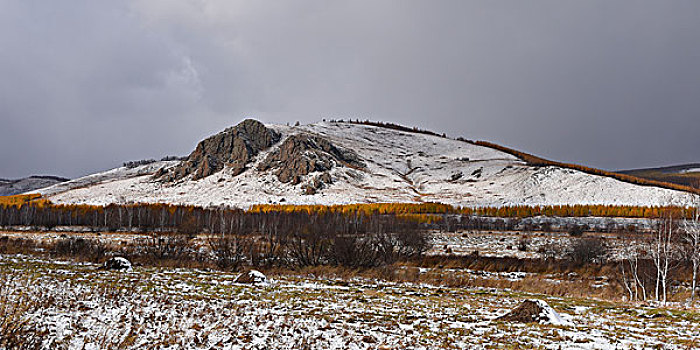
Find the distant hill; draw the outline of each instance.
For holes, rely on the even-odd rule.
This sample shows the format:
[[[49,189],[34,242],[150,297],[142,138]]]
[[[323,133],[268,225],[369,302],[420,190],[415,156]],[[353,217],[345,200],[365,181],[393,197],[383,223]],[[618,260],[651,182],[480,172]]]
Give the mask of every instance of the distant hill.
[[[14,195],[50,186],[67,181],[70,179],[54,176],[31,176],[25,178],[14,180],[0,179],[0,196]]]
[[[666,182],[692,187],[700,189],[700,163],[693,163],[691,164],[687,164],[653,168],[634,169],[617,171],[619,173],[651,180]]]
[[[248,207],[255,204],[293,204],[326,205],[364,203],[426,203],[433,202],[470,207],[528,205],[616,205],[649,206],[687,203],[691,197],[685,187],[651,181],[576,165],[553,162],[491,143],[448,138],[440,134],[384,123],[330,121],[298,126],[266,125],[254,120],[247,120],[200,142],[191,154],[181,160],[139,163],[69,181],[35,191],[54,203],[106,205],[113,203],[163,203],[209,207],[215,206]]]

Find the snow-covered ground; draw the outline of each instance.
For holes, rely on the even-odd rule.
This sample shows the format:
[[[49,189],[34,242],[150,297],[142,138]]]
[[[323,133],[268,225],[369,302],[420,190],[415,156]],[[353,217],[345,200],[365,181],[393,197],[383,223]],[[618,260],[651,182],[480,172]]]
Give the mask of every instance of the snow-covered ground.
[[[0,255],[0,298],[4,303],[0,317],[27,323],[22,340],[40,339],[43,349],[143,349],[478,349],[497,348],[560,349],[693,349],[700,345],[700,315],[696,312],[609,303],[494,290],[457,288],[409,283],[398,283],[356,278],[351,280],[323,279],[304,276],[275,276],[264,286],[235,284],[235,274],[186,269],[168,269],[136,268],[130,272],[99,271],[98,265],[42,260],[21,256]],[[557,324],[526,324],[495,321],[526,299],[545,300],[561,318]],[[20,313],[7,313],[20,303]]]
[[[173,184],[165,184],[153,180],[150,174],[159,168],[174,166],[178,162],[160,162],[133,169],[120,168],[37,191],[56,203],[72,203],[103,204],[129,202],[162,202],[203,206],[222,205],[245,207],[259,203],[318,204],[370,203],[379,202],[438,202],[462,206],[593,204],[639,205],[646,206],[689,203],[690,194],[661,188],[634,185],[606,177],[592,175],[574,170],[555,167],[531,167],[511,155],[489,148],[440,137],[357,124],[321,122],[316,124],[294,127],[275,125],[268,126],[282,133],[282,141],[261,153],[245,172],[235,177],[225,170],[197,181],[184,181]],[[331,172],[333,183],[313,195],[305,195],[301,185],[282,184],[270,171],[258,171],[256,165],[283,142],[285,137],[299,133],[315,134],[325,137],[337,146],[355,151],[367,165],[367,169],[334,168]]]

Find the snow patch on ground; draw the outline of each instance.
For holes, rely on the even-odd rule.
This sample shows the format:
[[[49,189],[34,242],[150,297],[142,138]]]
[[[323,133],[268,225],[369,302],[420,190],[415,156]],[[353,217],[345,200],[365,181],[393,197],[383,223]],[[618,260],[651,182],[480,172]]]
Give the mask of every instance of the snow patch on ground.
[[[562,326],[572,326],[573,324],[569,321],[567,321],[548,304],[543,300],[536,299],[534,300],[530,300],[538,304],[542,310],[540,313],[540,319],[544,320],[543,323],[548,324]]]

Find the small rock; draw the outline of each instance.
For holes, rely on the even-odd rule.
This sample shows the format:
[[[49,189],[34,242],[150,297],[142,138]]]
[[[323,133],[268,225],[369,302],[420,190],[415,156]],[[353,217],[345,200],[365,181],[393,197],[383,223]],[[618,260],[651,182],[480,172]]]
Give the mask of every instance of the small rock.
[[[103,264],[102,269],[106,270],[123,271],[132,271],[132,263],[128,260],[122,257],[112,257]]]
[[[266,276],[262,273],[256,270],[249,270],[244,272],[235,279],[233,283],[252,284],[267,284],[268,280]]]
[[[332,179],[331,175],[327,172],[324,172],[319,178],[321,182],[322,182],[325,184],[330,184],[332,183]]]
[[[499,317],[495,320],[501,321],[531,323],[539,323],[557,325],[564,325],[569,323],[564,321],[558,313],[545,302],[541,300],[526,300],[517,307],[507,314]]]
[[[312,195],[316,194],[317,190],[313,186],[309,185],[304,185],[302,188],[304,196],[305,195]]]
[[[376,343],[376,339],[373,337],[369,335],[365,335],[362,339],[363,342],[368,343]]]

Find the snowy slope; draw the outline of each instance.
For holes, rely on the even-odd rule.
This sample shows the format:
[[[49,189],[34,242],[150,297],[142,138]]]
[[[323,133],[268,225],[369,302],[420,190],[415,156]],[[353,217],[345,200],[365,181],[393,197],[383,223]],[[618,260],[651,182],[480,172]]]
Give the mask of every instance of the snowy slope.
[[[275,125],[267,125],[282,134],[282,139],[270,148],[260,153],[242,174],[233,177],[226,169],[197,181],[188,180],[172,183],[154,181],[151,175],[159,168],[176,166],[178,162],[159,162],[132,169],[121,168],[75,180],[37,191],[56,203],[78,203],[99,204],[134,202],[162,202],[205,206],[222,205],[245,207],[258,203],[323,204],[390,202],[439,202],[463,206],[539,205],[576,204],[659,205],[673,203],[680,204],[689,202],[690,194],[659,188],[634,185],[606,177],[591,175],[574,170],[555,167],[532,167],[513,156],[493,149],[451,139],[372,126],[324,122],[315,124],[294,127]],[[313,195],[305,195],[302,189],[303,183],[295,185],[280,182],[272,172],[257,170],[256,165],[281,144],[287,136],[300,133],[310,133],[327,139],[337,146],[355,151],[366,165],[366,169],[335,167],[330,172],[333,182]]]
[[[42,188],[66,181],[69,179],[52,176],[30,176],[22,179],[12,180],[0,179],[0,196],[5,196],[18,194]]]

